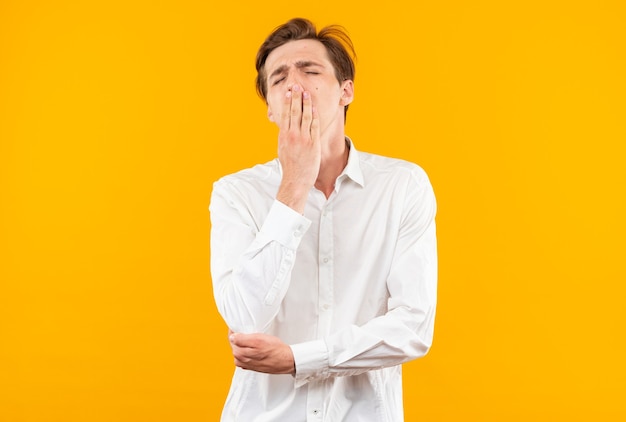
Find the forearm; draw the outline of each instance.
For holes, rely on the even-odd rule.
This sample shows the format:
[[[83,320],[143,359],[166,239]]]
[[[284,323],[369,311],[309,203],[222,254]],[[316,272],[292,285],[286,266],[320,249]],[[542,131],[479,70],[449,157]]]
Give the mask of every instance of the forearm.
[[[241,333],[264,332],[275,316],[288,286],[292,267],[295,256],[295,252],[275,242],[270,242],[259,249],[252,247],[241,257],[236,267],[227,274],[221,277],[214,277],[214,294],[218,310],[230,329]]]
[[[437,297],[437,262],[435,225],[433,220],[428,228],[423,231],[417,240],[406,245],[401,242],[397,244],[398,254],[395,261],[396,265],[390,271],[387,286],[390,296],[388,300],[388,311],[360,326],[352,325],[339,330],[322,339],[304,343],[292,345],[296,366],[296,376],[299,383],[321,377],[355,375],[373,369],[401,364],[425,355],[432,344]]]
[[[251,214],[219,189],[214,194],[211,206],[212,213],[211,246],[211,270],[215,298],[218,309],[227,324],[233,331],[247,333],[264,331],[274,318],[288,287],[298,245],[311,222],[275,200],[262,222],[245,219]]]
[[[351,326],[337,332],[326,338],[299,344],[291,345],[295,360],[297,384],[301,385],[315,379],[339,376],[352,376],[375,369],[399,365],[426,355],[432,343],[432,326],[434,322],[434,308],[424,319],[418,330],[413,330],[402,320],[421,318],[415,315],[410,315],[413,311],[406,309],[397,309],[395,311],[374,319],[361,327]]]

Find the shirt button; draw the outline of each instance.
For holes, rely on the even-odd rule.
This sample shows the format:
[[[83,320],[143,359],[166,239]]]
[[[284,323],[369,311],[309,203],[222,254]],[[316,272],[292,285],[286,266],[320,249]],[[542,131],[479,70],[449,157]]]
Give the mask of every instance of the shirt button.
[[[324,258],[323,261],[325,263],[327,263],[329,260],[329,258]]]
[[[313,410],[312,414],[313,413],[315,415],[317,415],[319,412],[319,410]]]
[[[326,305],[323,305],[323,310],[327,310],[329,309],[329,305],[328,304],[324,304]]]

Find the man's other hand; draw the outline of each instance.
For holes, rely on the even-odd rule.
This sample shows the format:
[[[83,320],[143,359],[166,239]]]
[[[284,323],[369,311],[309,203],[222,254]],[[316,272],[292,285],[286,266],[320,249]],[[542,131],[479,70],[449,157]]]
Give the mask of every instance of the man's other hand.
[[[294,358],[291,348],[277,337],[265,334],[257,333],[249,334],[235,333],[229,332],[229,340],[233,353],[235,365],[244,369],[273,374],[295,374]]]

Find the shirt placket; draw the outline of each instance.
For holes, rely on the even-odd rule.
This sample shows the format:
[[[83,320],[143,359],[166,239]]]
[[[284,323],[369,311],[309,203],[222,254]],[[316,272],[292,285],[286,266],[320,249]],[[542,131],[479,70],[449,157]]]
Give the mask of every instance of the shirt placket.
[[[319,291],[318,314],[318,329],[317,338],[323,338],[330,334],[332,315],[334,272],[334,248],[333,241],[334,237],[333,228],[333,215],[331,202],[327,202],[321,212],[320,221],[319,256]]]
[[[333,221],[332,202],[328,200],[323,207],[320,214],[318,261],[318,305],[317,313],[318,317],[317,332],[317,338],[323,338],[329,335],[332,326],[334,269]],[[325,388],[326,380],[319,380],[311,382],[307,398],[307,422],[318,421],[324,420],[325,409],[324,408]]]

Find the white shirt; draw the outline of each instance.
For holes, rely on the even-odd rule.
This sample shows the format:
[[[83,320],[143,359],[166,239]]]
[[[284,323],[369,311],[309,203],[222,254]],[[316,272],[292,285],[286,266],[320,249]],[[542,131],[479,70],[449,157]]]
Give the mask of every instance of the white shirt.
[[[231,331],[246,333],[261,332],[277,336],[292,347],[297,375],[272,375],[236,368],[221,420],[241,422],[357,421],[396,422],[403,420],[401,364],[426,354],[432,342],[436,304],[437,264],[435,219],[436,202],[428,177],[420,167],[409,162],[356,151],[351,140],[349,159],[329,198],[315,188],[311,189],[303,216],[275,199],[281,180],[281,168],[278,159],[222,178],[214,184],[210,207],[211,219],[211,271],[217,308]]]

